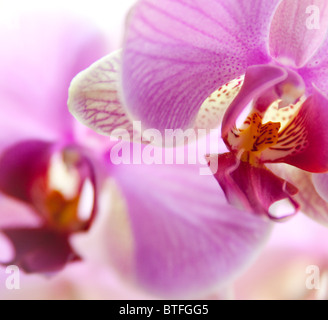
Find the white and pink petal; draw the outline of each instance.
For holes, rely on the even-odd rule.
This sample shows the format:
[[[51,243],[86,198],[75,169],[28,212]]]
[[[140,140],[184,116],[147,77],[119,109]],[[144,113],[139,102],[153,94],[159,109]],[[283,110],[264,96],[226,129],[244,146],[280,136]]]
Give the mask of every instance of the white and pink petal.
[[[126,140],[140,139],[140,133],[134,129],[131,119],[124,108],[122,100],[120,96],[120,81],[121,59],[121,50],[118,50],[97,61],[88,68],[77,75],[72,81],[69,90],[69,94],[68,105],[70,112],[74,115],[76,119],[96,132],[103,135],[110,136],[117,136],[127,134]]]

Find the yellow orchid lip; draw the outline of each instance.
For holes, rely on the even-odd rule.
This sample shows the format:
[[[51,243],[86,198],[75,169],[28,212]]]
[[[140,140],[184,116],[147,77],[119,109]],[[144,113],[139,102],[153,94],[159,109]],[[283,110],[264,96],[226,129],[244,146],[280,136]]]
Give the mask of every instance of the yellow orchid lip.
[[[241,156],[240,160],[248,162],[254,165],[257,163],[256,159],[260,158],[261,152],[270,147],[276,144],[278,140],[278,132],[280,128],[281,124],[278,122],[268,122],[264,124],[262,123],[263,119],[257,112],[255,112],[246,118],[244,124],[247,128],[239,130],[238,134],[233,132],[235,138],[239,139],[238,150],[244,150]]]

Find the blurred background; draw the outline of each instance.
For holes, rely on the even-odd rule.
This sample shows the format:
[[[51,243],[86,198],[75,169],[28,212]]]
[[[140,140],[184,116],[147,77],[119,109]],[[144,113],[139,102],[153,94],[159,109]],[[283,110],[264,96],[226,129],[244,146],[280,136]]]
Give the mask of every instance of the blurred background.
[[[50,12],[66,12],[82,18],[86,21],[91,21],[97,25],[104,33],[108,35],[108,42],[112,49],[112,50],[119,49],[122,39],[124,22],[128,11],[135,2],[137,0],[124,0],[120,1],[108,0],[99,0],[91,1],[85,0],[79,1],[75,0],[63,1],[65,0],[51,1],[32,0],[28,2],[21,0],[15,0],[11,1],[5,0],[1,0],[0,3],[1,8],[0,17],[0,22],[2,26],[13,28],[19,28],[20,22],[20,18],[22,14],[30,14]]]
[[[321,245],[327,242],[328,236],[325,228],[302,215],[299,215],[286,224],[277,224],[273,230],[272,235],[260,256],[250,268],[231,286],[223,296],[232,299],[326,299],[328,286],[327,271],[328,247]],[[35,16],[43,16],[45,20],[54,14],[66,16],[73,16],[85,25],[87,31],[90,24],[103,36],[103,47],[96,52],[91,60],[96,60],[105,54],[120,48],[123,37],[125,17],[135,0],[62,0],[50,1],[32,0],[26,1],[10,0],[0,0],[0,35],[10,43],[10,33],[21,32],[25,25],[22,21],[29,17],[33,20]],[[89,261],[87,262],[70,264],[59,274],[48,277],[41,275],[30,275],[20,274],[20,290],[7,289],[6,282],[8,275],[4,267],[0,267],[0,299],[144,299],[157,298],[127,286],[108,266]],[[4,149],[13,137],[13,133],[5,128],[6,123],[13,120],[8,118],[8,110],[4,108],[4,99],[0,103],[0,136],[0,147]],[[24,63],[18,58],[25,55],[24,46],[17,46],[17,52],[8,52],[6,43],[1,43],[0,60],[9,56],[18,59],[17,64],[11,64],[11,68],[24,68]],[[49,59],[47,48],[43,47],[43,43],[36,41],[35,52],[45,51],[44,55],[35,54],[44,68],[49,65],[50,71],[54,68],[67,68],[65,64],[52,65],[54,61]],[[13,69],[4,71],[0,69],[1,84],[9,83],[19,92],[26,90],[34,91],[32,88],[21,87],[22,83],[17,79],[13,80],[7,77]],[[319,266],[320,272],[320,288],[310,288],[306,285],[310,275],[308,266]],[[47,39],[41,24],[35,29],[36,39]],[[222,297],[221,293],[207,297],[213,299]],[[73,75],[82,70],[81,66],[77,66],[74,70]],[[26,68],[26,78],[34,71]],[[5,252],[5,248],[0,245],[0,255]],[[0,200],[0,216],[4,208]],[[44,134],[38,131],[33,134],[37,136]],[[65,84],[67,88],[71,79],[67,79]],[[20,126],[29,126],[23,121]],[[68,45],[67,55],[71,53]],[[55,85],[50,82],[49,86]],[[0,66],[5,69],[4,64]]]

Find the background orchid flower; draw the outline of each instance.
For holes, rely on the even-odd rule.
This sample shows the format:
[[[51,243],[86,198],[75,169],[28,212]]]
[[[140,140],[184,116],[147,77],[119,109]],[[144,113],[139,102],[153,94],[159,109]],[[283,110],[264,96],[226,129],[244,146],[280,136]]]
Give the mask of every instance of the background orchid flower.
[[[92,24],[84,22],[65,13],[51,15],[32,14],[21,16],[19,28],[0,28],[1,41],[6,44],[1,52],[0,64],[2,69],[0,96],[1,101],[0,182],[0,227],[2,238],[10,240],[12,250],[2,262],[16,265],[26,272],[50,273],[62,269],[66,263],[80,258],[71,246],[69,240],[71,234],[88,230],[97,211],[97,200],[100,182],[96,176],[100,166],[95,167],[95,163],[100,161],[99,155],[87,153],[87,144],[82,146],[76,134],[75,125],[65,107],[67,87],[72,76],[102,54],[106,49],[102,36]],[[2,259],[6,251],[2,250]],[[93,47],[92,53],[88,48]]]
[[[328,115],[327,51],[328,5],[325,0],[228,1],[207,1],[206,5],[200,1],[181,0],[171,1],[139,0],[129,16],[122,54],[110,55],[94,66],[94,78],[82,84],[73,83],[70,102],[72,113],[83,122],[100,133],[109,134],[113,129],[109,114],[114,113],[118,101],[122,101],[126,112],[116,112],[117,121],[127,125],[126,113],[129,119],[140,120],[144,129],[157,128],[163,132],[167,129],[208,128],[221,127],[222,138],[230,153],[208,156],[209,163],[218,162],[220,170],[213,172],[229,202],[238,207],[277,219],[292,215],[300,208],[306,211],[306,203],[295,201],[299,186],[272,173],[265,164],[270,163],[286,163],[311,173],[322,173],[328,170],[328,158],[321,152],[328,148],[328,136],[326,126]],[[272,208],[285,199],[291,208],[286,212],[277,215]],[[119,75],[112,72],[111,65],[119,71]],[[247,118],[247,107],[251,109]]]
[[[68,112],[66,104],[68,84],[72,77],[92,61],[97,60],[105,50],[103,37],[93,27],[83,22],[74,22],[68,17],[52,15],[37,16],[32,15],[21,19],[19,28],[12,30],[1,29],[1,39],[6,45],[2,51],[0,62],[2,73],[0,91],[1,110],[0,169],[0,217],[1,245],[7,245],[7,250],[1,250],[1,255],[8,254],[3,264],[15,264],[25,271],[31,273],[50,273],[61,270],[69,261],[87,257],[99,247],[104,247],[104,255],[128,281],[158,296],[173,297],[192,297],[204,295],[225,285],[249,263],[263,243],[270,229],[270,223],[227,205],[223,193],[218,193],[214,179],[210,176],[199,176],[199,165],[114,165],[108,157],[113,144],[109,139],[103,139],[78,124]],[[85,232],[91,235],[97,223],[103,227],[102,239],[92,247],[74,245],[75,235]],[[121,196],[113,195],[106,187],[108,180],[114,180]],[[112,210],[115,205],[122,201],[124,210]],[[103,207],[103,196],[106,203],[110,202],[110,208]],[[123,224],[116,224],[114,219],[123,220]]]

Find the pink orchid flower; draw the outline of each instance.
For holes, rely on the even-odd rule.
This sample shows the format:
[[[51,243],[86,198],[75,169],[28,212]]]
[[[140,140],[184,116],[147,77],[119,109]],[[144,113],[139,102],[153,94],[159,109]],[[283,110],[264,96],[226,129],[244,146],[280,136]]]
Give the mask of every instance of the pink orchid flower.
[[[0,129],[1,133],[0,146],[0,229],[3,239],[9,239],[13,251],[6,256],[7,264],[14,264],[29,273],[37,272],[48,273],[60,270],[69,262],[80,258],[69,242],[70,235],[76,232],[88,231],[97,212],[97,195],[100,184],[94,164],[100,161],[99,155],[90,156],[87,145],[81,146],[75,133],[74,123],[66,109],[66,90],[72,76],[102,54],[106,48],[99,32],[89,22],[85,23],[66,14],[58,15],[51,13],[47,16],[31,14],[22,16],[18,28],[0,28],[1,41],[6,44],[1,52],[0,64],[2,69],[0,90],[1,110]],[[93,50],[87,50],[92,46]]]
[[[72,237],[78,234],[91,231],[101,215],[109,216],[112,212],[101,210],[100,198],[106,190],[104,186],[109,179],[114,180],[122,195],[127,213],[125,235],[120,225],[103,224],[105,238],[90,251],[96,251],[98,246],[105,246],[106,255],[116,262],[117,270],[139,287],[162,296],[198,296],[225,284],[234,277],[246,266],[265,240],[270,226],[268,222],[227,205],[223,193],[218,193],[216,183],[212,176],[199,176],[199,165],[113,165],[108,155],[113,145],[107,138],[103,139],[80,126],[68,112],[66,103],[68,85],[73,76],[101,55],[105,51],[103,39],[92,26],[64,16],[29,16],[21,20],[20,28],[13,30],[0,30],[1,41],[6,44],[1,51],[0,65],[2,70],[0,92],[1,109],[0,128],[1,132],[0,147],[0,229],[2,236],[12,250],[3,265],[14,264],[29,273],[51,273],[61,270],[68,262],[85,257],[71,242]],[[110,119],[114,127],[119,125],[114,112]],[[112,204],[119,202],[120,197],[114,196],[110,199]],[[130,240],[127,252],[124,242]]]
[[[129,16],[122,53],[111,54],[92,68],[97,78],[89,76],[89,86],[81,81],[73,83],[70,104],[72,113],[83,122],[100,133],[107,134],[114,128],[107,117],[112,114],[124,125],[128,123],[122,114],[128,113],[130,119],[140,120],[144,129],[157,128],[163,132],[168,129],[213,128],[221,126],[221,136],[228,149],[228,153],[207,156],[208,164],[218,164],[219,170],[212,171],[229,202],[236,206],[276,220],[295,214],[300,208],[322,222],[327,223],[327,214],[314,214],[307,209],[315,204],[304,201],[304,193],[308,187],[304,183],[295,184],[305,172],[318,173],[328,172],[328,161],[327,157],[328,139],[326,124],[328,120],[328,58],[327,54],[328,4],[325,0],[275,0],[251,1],[247,0],[215,1],[210,0],[206,2],[186,0],[169,1],[139,0]],[[301,169],[297,176],[288,181],[274,174],[268,167],[278,163],[284,163]],[[283,201],[288,204],[288,211],[276,213],[274,208]],[[124,112],[113,112],[119,109],[117,95],[124,104]],[[250,108],[249,115],[243,115]]]

